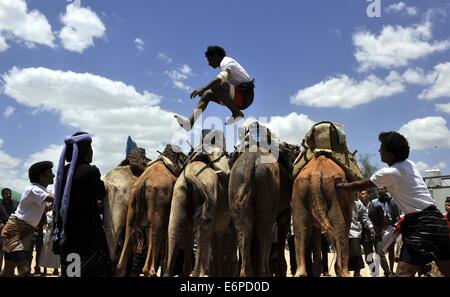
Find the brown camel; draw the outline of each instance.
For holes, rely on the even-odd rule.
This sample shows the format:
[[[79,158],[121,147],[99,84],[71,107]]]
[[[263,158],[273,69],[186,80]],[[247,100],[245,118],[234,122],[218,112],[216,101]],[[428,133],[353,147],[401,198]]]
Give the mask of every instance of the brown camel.
[[[123,275],[125,271],[125,265],[133,246],[138,250],[141,250],[143,245],[143,237],[138,233],[147,227],[147,244],[148,248],[147,255],[142,272],[147,276],[157,276],[158,266],[158,257],[164,254],[164,243],[165,245],[173,187],[182,167],[186,157],[179,149],[173,150],[171,145],[167,145],[165,150],[160,157],[153,161],[135,182],[132,187],[129,201],[127,214],[125,240],[121,255],[118,263],[116,275]]]
[[[197,149],[192,157],[191,162],[187,165],[175,184],[172,199],[168,232],[168,249],[167,268],[163,276],[173,276],[173,267],[175,263],[178,244],[182,242],[185,253],[183,271],[183,276],[190,276],[192,269],[191,256],[193,234],[195,229],[197,246],[194,269],[192,273],[194,277],[225,273],[229,270],[222,265],[231,265],[232,251],[226,260],[230,263],[225,263],[221,261],[223,254],[217,250],[223,248],[218,244],[214,244],[212,239],[217,240],[226,234],[230,228],[231,220],[228,204],[227,190],[229,173],[228,157],[222,145],[214,145],[206,149],[209,153],[196,155]],[[213,258],[210,268],[208,267],[210,263],[211,253]],[[220,131],[215,131],[219,136],[223,136]],[[204,130],[205,133],[212,130]],[[200,146],[199,150],[205,149]]]
[[[295,242],[297,269],[295,276],[307,276],[305,264],[305,253],[309,244],[312,243],[313,253],[313,272],[314,276],[319,276],[321,267],[321,255],[320,238],[321,230],[324,230],[327,237],[335,243],[336,249],[336,254],[335,271],[337,276],[350,276],[348,269],[348,244],[349,232],[352,215],[352,208],[355,198],[356,192],[349,192],[336,189],[334,179],[339,178],[343,180],[347,180],[346,174],[341,167],[336,164],[333,160],[322,154],[313,158],[308,162],[295,179],[292,197],[292,202],[293,224],[295,236]]]
[[[244,135],[244,141],[238,147],[232,158],[235,162],[232,167],[229,184],[229,199],[231,215],[238,233],[238,241],[241,260],[240,276],[272,276],[273,274],[270,268],[270,258],[272,242],[272,229],[276,221],[278,231],[277,235],[278,239],[273,251],[278,253],[278,262],[275,274],[279,276],[286,275],[286,263],[284,255],[284,248],[290,222],[290,202],[292,186],[290,179],[290,170],[293,158],[291,148],[286,144],[280,144],[278,139],[266,128],[257,122],[253,122],[240,134]],[[272,154],[275,147],[280,154],[278,159]],[[271,146],[269,150],[265,145],[270,143]],[[256,139],[251,135],[256,135]]]
[[[280,167],[277,161],[270,153],[258,151],[259,152],[245,152],[237,159],[232,168],[229,185],[229,200],[232,217],[238,233],[238,243],[242,262],[240,272],[240,277],[267,276],[271,276],[271,272],[269,262],[272,240],[272,229],[277,217],[279,213],[280,199]],[[271,162],[261,162],[261,158],[272,159]]]

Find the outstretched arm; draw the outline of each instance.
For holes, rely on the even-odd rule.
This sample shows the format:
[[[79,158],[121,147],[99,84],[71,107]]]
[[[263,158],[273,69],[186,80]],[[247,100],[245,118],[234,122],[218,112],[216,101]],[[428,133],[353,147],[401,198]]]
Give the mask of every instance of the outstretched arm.
[[[378,187],[369,179],[362,179],[364,180],[360,180],[349,183],[343,182],[337,182],[336,185],[337,188],[349,191],[360,191],[373,187]]]
[[[218,85],[222,83],[222,81],[220,78],[216,77],[215,79],[211,81],[208,85],[204,87],[199,89],[195,89],[191,94],[190,97],[191,99],[195,97],[196,96],[202,96],[205,91],[211,88],[216,85]]]

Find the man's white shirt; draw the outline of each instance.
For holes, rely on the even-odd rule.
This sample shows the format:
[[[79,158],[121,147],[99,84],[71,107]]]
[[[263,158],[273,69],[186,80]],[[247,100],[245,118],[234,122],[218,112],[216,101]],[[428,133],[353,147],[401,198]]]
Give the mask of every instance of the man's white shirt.
[[[38,184],[33,184],[25,189],[23,193],[19,204],[16,211],[13,215],[17,218],[24,221],[34,227],[37,227],[42,217],[44,211],[48,204],[44,200],[49,196],[49,192],[45,188]]]
[[[379,188],[385,186],[399,208],[405,215],[421,211],[430,206],[435,205],[435,202],[431,196],[425,183],[421,175],[413,162],[409,160],[398,162],[389,167],[383,168],[374,173],[369,179]]]
[[[239,84],[251,81],[252,79],[245,69],[235,60],[227,56],[225,56],[222,60],[220,64],[221,73],[217,77],[235,86],[239,85]],[[228,74],[224,74],[225,71]]]

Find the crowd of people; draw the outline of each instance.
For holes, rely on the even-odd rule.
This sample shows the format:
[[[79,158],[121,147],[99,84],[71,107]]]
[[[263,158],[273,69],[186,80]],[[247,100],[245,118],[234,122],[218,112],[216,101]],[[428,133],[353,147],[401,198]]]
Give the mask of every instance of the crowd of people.
[[[20,276],[30,276],[34,249],[36,252],[34,274],[47,275],[47,268],[53,268],[54,275],[112,276],[114,269],[110,256],[102,220],[102,204],[106,193],[99,169],[91,164],[93,153],[91,145],[92,139],[88,133],[78,132],[65,138],[65,145],[58,163],[54,195],[46,188],[54,182],[53,163],[49,161],[36,162],[29,169],[30,186],[25,189],[18,204],[12,200],[10,189],[6,188],[1,191],[2,199],[0,206],[0,276],[13,276],[16,268]],[[396,132],[382,132],[379,136],[381,161],[389,165],[374,173],[369,179],[347,183],[336,177],[336,189],[361,192],[354,204],[349,236],[349,268],[359,277],[364,266],[363,253],[366,262],[371,268],[378,258],[385,276],[394,276],[394,261],[398,262],[395,274],[399,276],[412,276],[425,271],[430,262],[435,261],[444,276],[450,276],[450,251],[449,226],[450,197],[445,201],[446,214],[439,212],[431,195],[414,163],[409,160],[409,145],[405,137]],[[226,106],[232,113],[226,124],[231,124],[243,118],[243,111],[254,102],[254,80],[238,62],[227,55],[221,46],[209,46],[204,54],[209,66],[221,72],[204,87],[194,90],[190,98],[201,98],[189,119],[175,114],[178,124],[187,131],[191,130],[194,124],[211,101]],[[327,257],[330,249],[327,237],[322,233],[321,240],[324,276],[329,276]],[[73,254],[79,256],[80,272],[72,271],[70,265]],[[395,255],[395,235],[401,236],[402,245],[398,256]],[[295,249],[293,231],[287,240],[291,251]],[[368,188],[378,189],[377,198],[372,200]],[[295,271],[296,264],[292,252],[291,257],[291,270]]]
[[[30,185],[24,190],[17,206],[11,198],[11,190],[6,188],[1,191],[3,199],[0,208],[1,252],[1,257],[5,262],[1,271],[0,276],[14,276],[16,268],[19,276],[30,276],[34,250],[36,257],[33,275],[47,275],[47,268],[53,268],[52,274],[60,276],[60,267],[62,276],[68,276],[68,265],[70,264],[71,254],[78,255],[80,262],[80,270],[77,276],[112,276],[113,268],[108,249],[99,206],[106,193],[103,182],[100,178],[100,172],[97,167],[91,165],[93,153],[91,145],[92,140],[89,134],[83,132],[79,132],[65,139],[65,146],[58,165],[57,177],[54,195],[48,190],[48,186],[54,183],[53,163],[49,161],[44,161],[33,164],[28,170]]]
[[[54,183],[53,163],[49,161],[36,162],[28,169],[30,184],[23,192],[19,204],[12,200],[10,189],[6,188],[1,191],[0,216],[1,243],[0,248],[0,276],[13,276],[16,268],[20,277],[31,275],[33,251],[36,251],[34,275],[47,275],[47,268],[52,268],[55,275],[70,276],[113,276],[114,270],[104,232],[100,206],[106,194],[105,187],[98,168],[91,164],[93,155],[90,134],[79,132],[66,137],[57,170],[54,195],[47,187]],[[365,264],[369,265],[372,275],[376,275],[378,257],[384,276],[413,276],[426,270],[427,265],[435,261],[443,276],[450,276],[450,237],[449,228],[450,196],[445,202],[446,214],[439,212],[423,180],[413,162],[408,160],[409,147],[405,138],[396,132],[380,133],[381,146],[380,151],[382,161],[390,165],[374,173],[370,179],[348,183],[336,179],[336,185],[338,189],[359,191],[359,197],[354,203],[349,238],[349,270],[354,272],[355,277],[360,276]],[[327,239],[322,235],[323,275],[329,276],[327,255],[330,250]],[[388,241],[393,233],[402,235],[402,245],[400,255],[395,255],[395,240]],[[70,267],[72,254],[79,255],[80,271],[74,274]],[[295,268],[295,252],[291,254],[291,271],[295,273]],[[288,245],[293,249],[293,236],[288,237]],[[377,189],[372,198],[368,188]],[[398,267],[394,273],[394,262]]]
[[[450,276],[450,242],[448,224],[444,216],[438,209],[420,173],[414,163],[408,159],[410,150],[408,141],[404,136],[396,132],[383,132],[379,134],[380,147],[379,152],[382,161],[389,166],[375,172],[370,178],[351,182],[343,182],[339,176],[335,178],[337,188],[348,191],[360,191],[372,188],[379,188],[379,198],[369,205],[369,217],[372,221],[375,231],[374,241],[375,245],[375,252],[380,255],[385,276],[392,274],[394,259],[394,247],[386,242],[397,221],[401,212],[404,216],[398,228],[402,237],[402,245],[395,274],[399,276],[413,276],[425,266],[434,261],[441,273],[445,276]],[[386,250],[389,251],[389,266],[383,254]]]

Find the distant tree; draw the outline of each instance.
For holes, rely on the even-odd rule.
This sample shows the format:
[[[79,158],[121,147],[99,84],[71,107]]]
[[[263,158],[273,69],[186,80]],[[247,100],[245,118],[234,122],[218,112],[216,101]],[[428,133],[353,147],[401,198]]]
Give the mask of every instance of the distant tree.
[[[364,178],[370,178],[378,169],[378,167],[370,162],[370,158],[374,155],[372,154],[362,154],[359,159],[359,167],[360,165],[361,172]],[[377,192],[375,188],[371,188],[367,190],[369,191],[368,192],[371,200],[377,198]]]
[[[359,163],[361,171],[364,178],[368,178],[374,174],[378,169],[378,167],[370,162],[370,158],[374,155],[368,154],[362,154],[359,159]]]

